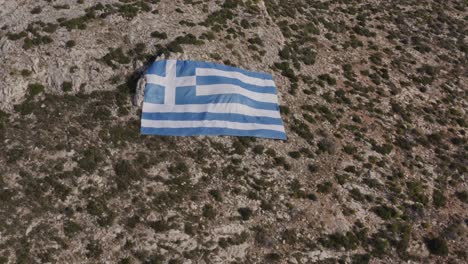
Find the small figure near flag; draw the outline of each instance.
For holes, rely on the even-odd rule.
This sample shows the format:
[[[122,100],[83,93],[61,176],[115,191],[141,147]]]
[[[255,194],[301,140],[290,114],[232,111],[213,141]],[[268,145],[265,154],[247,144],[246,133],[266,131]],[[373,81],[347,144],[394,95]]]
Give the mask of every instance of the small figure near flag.
[[[198,61],[176,60],[160,60],[153,63],[146,72],[146,80],[141,125],[141,134],[150,135],[166,135],[181,136],[204,135],[220,135],[247,136],[280,139],[286,140],[285,129],[280,115],[276,87],[270,74],[254,72],[219,64]]]

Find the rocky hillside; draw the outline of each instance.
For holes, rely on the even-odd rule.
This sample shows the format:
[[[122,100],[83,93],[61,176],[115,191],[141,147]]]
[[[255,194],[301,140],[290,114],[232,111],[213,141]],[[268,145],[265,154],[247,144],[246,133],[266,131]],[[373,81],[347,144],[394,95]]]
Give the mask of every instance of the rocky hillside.
[[[468,187],[466,181],[467,174],[468,2],[464,0],[385,1],[380,0],[63,0],[4,0],[0,5],[0,263],[428,263],[467,263]],[[238,137],[172,137],[140,136],[139,131],[139,108],[131,104],[136,82],[145,68],[154,59],[178,58],[216,62],[274,74],[289,140],[283,141]]]

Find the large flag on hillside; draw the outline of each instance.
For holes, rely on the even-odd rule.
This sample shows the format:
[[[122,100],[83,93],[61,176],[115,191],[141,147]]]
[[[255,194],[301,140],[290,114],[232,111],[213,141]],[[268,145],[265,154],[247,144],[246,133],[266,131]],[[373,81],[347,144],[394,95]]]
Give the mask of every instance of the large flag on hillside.
[[[172,60],[161,60],[153,63],[146,73],[146,81],[141,124],[141,133],[147,135],[168,135],[181,136],[204,135],[221,135],[248,136],[281,139],[286,139],[283,123],[280,115],[276,87],[271,75],[263,73],[254,72],[224,65],[198,61]]]

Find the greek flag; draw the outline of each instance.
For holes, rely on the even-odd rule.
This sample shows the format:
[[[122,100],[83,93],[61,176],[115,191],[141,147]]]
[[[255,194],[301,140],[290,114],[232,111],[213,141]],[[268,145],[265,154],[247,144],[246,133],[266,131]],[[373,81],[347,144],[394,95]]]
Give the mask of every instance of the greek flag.
[[[147,71],[145,76],[146,80],[141,125],[141,134],[148,135],[166,135],[181,136],[204,135],[220,135],[247,136],[280,139],[286,139],[285,129],[280,115],[276,87],[271,75],[263,73],[254,72],[224,65],[198,61],[174,60],[161,60],[153,63]]]

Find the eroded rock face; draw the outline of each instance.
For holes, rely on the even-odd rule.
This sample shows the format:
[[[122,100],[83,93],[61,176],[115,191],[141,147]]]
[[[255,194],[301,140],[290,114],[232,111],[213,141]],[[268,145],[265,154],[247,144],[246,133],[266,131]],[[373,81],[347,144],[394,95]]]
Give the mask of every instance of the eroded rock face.
[[[150,0],[147,4],[148,10],[130,1],[128,9],[135,9],[135,14],[118,11],[126,5],[118,1],[109,1],[57,4],[38,3],[26,1],[9,1],[4,7],[0,26],[2,27],[0,43],[2,57],[0,74],[1,78],[0,105],[1,109],[11,109],[13,105],[21,102],[26,93],[28,82],[38,82],[44,84],[47,92],[61,94],[63,82],[72,82],[72,93],[98,91],[115,89],[115,78],[123,78],[139,70],[142,63],[150,63],[147,59],[170,58],[198,60],[212,60],[209,54],[224,54],[218,59],[238,61],[242,66],[254,70],[265,70],[265,65],[271,65],[277,56],[277,52],[284,40],[278,27],[272,23],[263,3],[256,5],[257,10],[255,14],[243,14],[239,18],[256,21],[257,26],[249,35],[256,35],[264,41],[265,55],[255,62],[246,54],[241,52],[244,48],[240,40],[236,39],[229,42],[229,48],[225,47],[226,43],[221,43],[215,40],[206,40],[203,45],[188,45],[183,47],[183,53],[157,54],[162,52],[153,46],[157,44],[163,45],[180,36],[190,34],[198,36],[209,31],[209,27],[202,25],[187,26],[179,23],[181,21],[189,21],[196,24],[204,21],[211,11],[219,10],[219,6],[213,3],[206,4],[207,12],[186,6],[184,13],[175,12],[173,4],[167,3],[152,5]],[[120,58],[122,63],[117,67],[111,62],[102,60],[110,50],[122,48],[124,58]],[[145,46],[144,55],[136,58],[126,54],[142,42]],[[163,39],[149,37],[153,31],[163,32],[168,36]],[[40,7],[41,13],[30,14],[31,8]],[[32,71],[31,75],[26,78],[20,74],[24,70]],[[41,38],[45,36],[50,39],[51,43],[41,43]],[[25,34],[17,40],[11,34]],[[53,8],[54,5],[67,8]],[[146,56],[160,55],[152,58]],[[115,67],[108,67],[111,63]],[[72,48],[70,42],[74,42]],[[32,40],[32,45],[28,40]]]
[[[328,1],[232,0],[210,1],[186,0],[102,0],[0,1],[0,263],[281,263],[344,262],[348,263],[465,262],[467,196],[466,109],[466,4],[462,1]],[[282,113],[288,136],[287,141],[231,137],[143,137],[139,135],[139,97],[135,105],[133,96],[144,69],[154,60],[168,58],[212,61],[272,73],[278,87]]]

